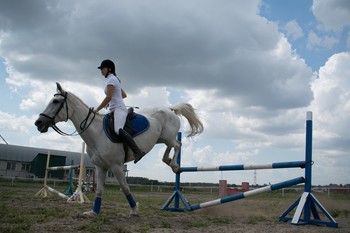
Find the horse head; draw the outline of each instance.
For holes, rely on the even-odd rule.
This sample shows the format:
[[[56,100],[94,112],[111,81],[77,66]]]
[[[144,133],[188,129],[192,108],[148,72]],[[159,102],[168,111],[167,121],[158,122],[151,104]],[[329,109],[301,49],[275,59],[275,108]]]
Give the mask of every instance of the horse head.
[[[63,121],[67,121],[68,119],[68,113],[67,96],[67,92],[63,90],[60,84],[56,83],[57,87],[57,91],[58,91],[50,101],[45,110],[40,114],[39,118],[35,121],[35,125],[36,125],[39,132],[43,133],[47,132],[49,127],[54,127],[57,122]]]

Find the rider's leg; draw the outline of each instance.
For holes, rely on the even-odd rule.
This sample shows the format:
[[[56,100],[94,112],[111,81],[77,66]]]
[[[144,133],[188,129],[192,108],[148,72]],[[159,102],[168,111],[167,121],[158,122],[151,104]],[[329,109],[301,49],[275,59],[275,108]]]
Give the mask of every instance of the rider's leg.
[[[145,154],[144,152],[140,150],[140,149],[135,142],[131,136],[124,130],[120,128],[119,131],[119,135],[123,140],[127,142],[134,154],[134,163],[137,163]]]
[[[134,154],[134,163],[137,163],[145,154],[144,152],[140,150],[140,149],[137,145],[133,139],[123,128],[125,124],[127,115],[127,111],[125,111],[121,109],[116,109],[114,112],[114,129],[117,134],[129,145]]]

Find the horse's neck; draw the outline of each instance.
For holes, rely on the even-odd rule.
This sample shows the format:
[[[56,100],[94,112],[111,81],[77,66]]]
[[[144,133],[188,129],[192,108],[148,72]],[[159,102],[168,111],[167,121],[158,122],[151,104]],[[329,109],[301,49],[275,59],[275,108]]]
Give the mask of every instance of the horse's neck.
[[[69,107],[70,111],[72,111],[72,114],[70,115],[70,119],[78,132],[81,133],[82,131],[81,127],[85,125],[84,132],[80,135],[85,142],[89,145],[89,143],[93,141],[96,137],[100,130],[96,128],[103,124],[102,123],[101,117],[98,115],[95,116],[94,113],[91,113],[88,119],[86,119],[89,113],[89,107],[88,107],[80,100],[76,97],[71,99],[71,103]],[[81,122],[86,121],[86,124]]]

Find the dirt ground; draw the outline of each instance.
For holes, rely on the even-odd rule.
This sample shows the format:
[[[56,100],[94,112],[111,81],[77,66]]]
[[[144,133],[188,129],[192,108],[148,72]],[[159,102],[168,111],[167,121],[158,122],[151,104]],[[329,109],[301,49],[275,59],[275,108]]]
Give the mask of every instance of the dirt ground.
[[[97,219],[88,219],[79,212],[75,211],[70,220],[66,218],[56,220],[45,225],[41,224],[34,225],[31,229],[35,232],[66,232],[86,232],[84,229],[89,231],[90,227],[78,227],[85,224],[89,224],[97,226],[101,220],[106,225],[99,225],[99,232],[138,232],[161,233],[168,233],[172,232],[181,233],[197,233],[210,232],[215,233],[219,232],[223,233],[240,232],[315,232],[350,232],[350,219],[342,218],[335,219],[339,225],[339,229],[334,229],[324,226],[307,225],[297,226],[290,223],[279,222],[277,216],[272,216],[267,213],[255,213],[245,210],[245,203],[242,202],[237,205],[227,204],[213,207],[189,213],[166,212],[157,209],[160,207],[153,206],[154,210],[150,211],[146,211],[141,207],[141,215],[138,217],[132,217],[128,215],[127,204],[119,207],[124,210],[118,214],[118,204],[105,203],[114,209],[110,209],[103,211]],[[250,201],[249,205],[259,205],[270,204],[259,201]],[[102,208],[107,209],[106,204]],[[56,205],[56,203],[51,204]]]
[[[159,210],[170,195],[165,193],[135,193],[135,197],[140,203],[140,216],[136,217],[129,216],[129,208],[124,198],[120,192],[106,192],[102,205],[102,212],[97,218],[87,218],[81,213],[91,209],[92,204],[69,204],[57,196],[42,198],[33,196],[39,190],[39,186],[28,188],[17,186],[4,185],[0,183],[0,232],[76,232],[108,232],[125,233],[129,232],[166,233],[189,233],[218,232],[222,233],[241,232],[325,232],[350,233],[350,201],[331,200],[324,198],[320,201],[329,212],[338,214],[335,219],[340,227],[332,228],[322,225],[294,225],[289,222],[279,222],[278,217],[293,201],[292,199],[270,198],[245,199],[234,202],[189,212],[172,212]],[[191,203],[198,203],[208,198],[207,196],[185,195]],[[91,194],[88,199],[93,200],[95,195]],[[328,221],[322,214],[322,220]]]

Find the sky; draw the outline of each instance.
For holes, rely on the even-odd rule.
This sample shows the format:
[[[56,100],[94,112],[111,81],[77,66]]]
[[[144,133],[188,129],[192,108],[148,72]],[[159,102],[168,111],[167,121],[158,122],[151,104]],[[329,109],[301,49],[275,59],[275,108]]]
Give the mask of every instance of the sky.
[[[255,164],[303,160],[305,156],[305,120],[307,111],[313,111],[313,185],[350,184],[350,142],[350,64],[350,0],[253,0],[247,1],[229,0],[211,1],[207,0],[117,1],[96,0],[76,1],[67,0],[49,1],[0,1],[0,134],[9,144],[80,152],[82,139],[78,137],[64,137],[51,130],[44,134],[38,132],[34,123],[56,91],[56,82],[60,83],[64,89],[76,94],[89,106],[96,108],[104,97],[103,89],[104,79],[97,68],[103,59],[111,59],[116,63],[117,73],[128,96],[125,101],[128,106],[148,107],[167,106],[181,102],[188,102],[194,106],[204,124],[204,133],[192,139],[182,139],[182,166],[212,166],[242,164]],[[304,170],[296,168],[271,170],[243,171],[185,173],[180,178],[185,182],[217,182],[221,179],[226,179],[230,185],[245,182],[261,184],[276,183],[304,175]],[[170,168],[161,161],[165,146],[159,144],[137,164],[128,163],[129,176],[140,176],[161,181],[174,181],[175,177]],[[73,124],[64,122],[57,125],[67,132],[74,132]],[[186,123],[182,118],[182,132],[188,130]]]

